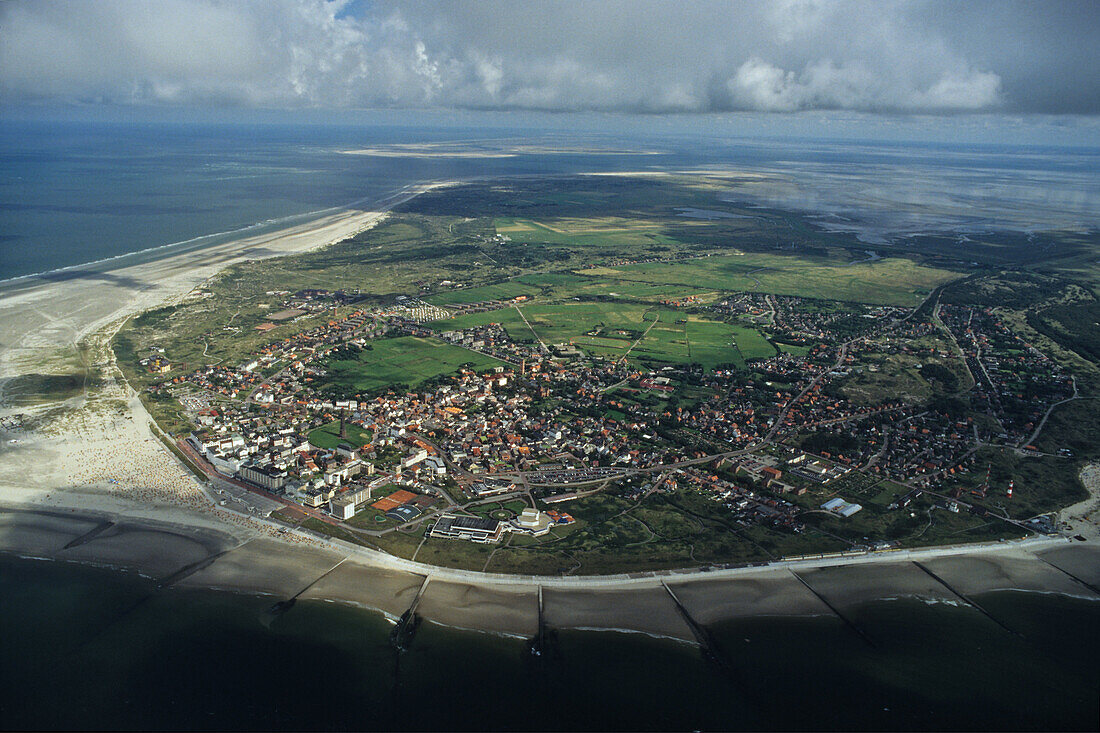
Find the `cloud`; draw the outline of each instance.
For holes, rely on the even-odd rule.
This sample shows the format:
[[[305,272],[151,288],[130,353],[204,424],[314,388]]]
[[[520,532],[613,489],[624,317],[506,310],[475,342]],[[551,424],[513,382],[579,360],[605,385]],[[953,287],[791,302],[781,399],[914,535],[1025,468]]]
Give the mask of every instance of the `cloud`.
[[[317,0],[190,0],[66,2],[47,1],[0,4],[0,101],[9,104],[36,100],[289,108],[436,108],[682,112],[842,110],[893,113],[985,111],[1100,114],[1100,52],[1094,42],[1100,23],[1092,3],[1000,3],[994,7],[932,0],[721,2],[675,2],[651,0],[583,0],[539,3],[376,0],[371,3]]]
[[[799,74],[781,69],[758,58],[752,58],[744,63],[727,83],[733,108],[773,112],[787,112],[812,109],[872,110],[914,112],[939,112],[980,111],[999,107],[1001,99],[1001,80],[996,74],[971,70],[947,71],[925,89],[903,85],[886,85],[866,68],[847,66],[843,67],[827,61],[807,67]]]

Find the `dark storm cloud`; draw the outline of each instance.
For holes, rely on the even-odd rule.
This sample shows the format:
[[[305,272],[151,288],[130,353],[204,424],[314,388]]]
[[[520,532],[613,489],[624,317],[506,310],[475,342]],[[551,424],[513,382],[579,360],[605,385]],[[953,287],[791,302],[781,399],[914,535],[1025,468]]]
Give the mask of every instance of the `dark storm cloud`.
[[[209,104],[250,107],[401,107],[669,112],[844,110],[901,113],[989,111],[1100,114],[1096,3],[964,3],[899,0],[872,2],[780,1],[767,3],[617,1],[583,2],[416,2],[332,3],[316,0],[241,3],[216,0],[162,0],[156,3],[101,0],[97,2],[31,2],[0,5],[0,94],[6,102],[37,99],[91,102]]]

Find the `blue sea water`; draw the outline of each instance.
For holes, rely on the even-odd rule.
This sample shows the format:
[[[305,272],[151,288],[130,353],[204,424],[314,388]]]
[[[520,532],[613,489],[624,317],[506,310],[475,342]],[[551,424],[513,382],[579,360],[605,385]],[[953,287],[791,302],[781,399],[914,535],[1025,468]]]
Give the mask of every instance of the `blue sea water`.
[[[411,157],[401,158],[349,155],[342,151],[404,143],[425,143],[486,138],[487,131],[456,129],[442,131],[381,128],[286,127],[274,125],[135,125],[75,123],[7,122],[0,126],[0,280],[72,266],[186,241],[212,244],[249,233],[304,222],[331,208],[367,206],[410,183],[485,175],[555,172],[576,167],[575,156],[468,159]]]
[[[646,170],[701,170],[734,175],[728,195],[740,200],[817,214],[823,225],[854,231],[869,241],[927,231],[970,232],[1001,228],[1032,230],[1070,226],[1100,227],[1100,150],[1019,146],[916,144],[807,140],[734,139],[697,130],[689,132],[659,126],[625,135],[609,122],[604,129],[571,130],[561,123],[544,128],[143,123],[0,121],[0,281],[188,241],[191,250],[248,234],[304,222],[331,208],[364,206],[414,182],[511,175]],[[346,150],[438,143],[513,154],[508,157],[387,157],[345,154]],[[751,186],[735,181],[743,175],[757,177]]]
[[[5,631],[0,666],[0,720],[4,729],[669,730],[1095,730],[1099,723],[1100,602],[1053,595],[1010,592],[984,595],[980,601],[1011,633],[973,609],[908,600],[869,602],[852,612],[866,639],[833,617],[749,618],[717,624],[711,629],[721,662],[708,661],[692,646],[630,633],[561,631],[554,652],[538,659],[527,654],[525,641],[423,623],[406,652],[398,652],[389,644],[390,623],[377,612],[318,601],[301,602],[273,620],[266,612],[274,599],[203,590],[157,590],[154,581],[109,570],[51,562],[0,558],[0,627]]]

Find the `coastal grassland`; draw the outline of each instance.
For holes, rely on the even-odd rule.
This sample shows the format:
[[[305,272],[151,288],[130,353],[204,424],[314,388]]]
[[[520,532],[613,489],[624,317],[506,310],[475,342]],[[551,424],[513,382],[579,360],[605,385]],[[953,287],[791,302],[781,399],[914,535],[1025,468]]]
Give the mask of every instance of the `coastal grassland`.
[[[266,333],[254,329],[284,305],[278,293],[308,288],[349,291],[362,307],[391,301],[395,295],[419,294],[436,303],[530,294],[543,299],[621,300],[657,304],[662,300],[693,296],[706,303],[728,290],[753,289],[910,304],[934,284],[954,276],[948,271],[897,259],[847,266],[865,247],[851,238],[792,229],[793,214],[750,209],[714,200],[715,189],[696,178],[669,176],[639,178],[582,176],[571,178],[538,178],[472,183],[428,192],[403,204],[376,226],[346,240],[305,254],[245,262],[228,268],[204,285],[203,292],[138,316],[125,325],[115,339],[116,351],[133,355],[119,361],[136,387],[156,383],[165,377],[138,370],[133,362],[160,347],[173,366],[169,378],[205,365],[236,365],[263,346],[343,315],[347,309],[330,310],[281,323]],[[601,276],[590,266],[611,261],[676,258],[732,251],[745,255],[608,269],[611,276]],[[722,210],[744,219],[686,220],[676,209],[685,207]],[[496,237],[497,225],[527,228],[532,235],[506,242]],[[440,289],[443,279],[463,284],[463,289]]]
[[[662,233],[667,224],[658,218],[627,218],[612,217],[593,219],[556,219],[545,223],[529,219],[498,218],[493,221],[497,234],[506,235],[517,243],[546,243],[585,248],[591,250],[611,249],[616,250],[624,246],[638,246],[647,247],[676,244],[679,240]]]
[[[733,522],[724,508],[697,492],[681,492],[674,496],[655,495],[638,502],[603,493],[572,502],[566,508],[576,519],[575,524],[553,527],[549,534],[539,538],[510,533],[497,545],[481,545],[468,542],[425,537],[423,525],[408,531],[389,532],[377,537],[356,534],[352,529],[329,526],[312,519],[302,523],[305,528],[385,551],[400,557],[452,568],[526,574],[569,574],[586,575],[653,570],[717,563],[748,563],[808,552],[843,550],[848,545],[827,534],[812,532],[808,537],[760,526],[744,527]],[[361,512],[351,524],[366,529],[384,529],[393,522],[375,522],[369,512]],[[508,502],[501,507],[497,502],[477,507],[489,515],[502,509],[513,512],[523,509],[522,503]]]
[[[1054,341],[1063,349],[1074,352],[1084,360],[1100,366],[1100,301],[1093,291],[1071,284],[1057,299],[1051,299],[1042,307],[1029,309],[1025,314],[1027,324],[1038,332]]]
[[[989,541],[1004,538],[1019,538],[1024,533],[1014,526],[994,517],[980,517],[965,511],[954,513],[934,506],[933,500],[925,495],[904,509],[887,510],[890,501],[908,492],[907,488],[864,474],[851,474],[828,485],[814,485],[805,495],[784,497],[805,509],[799,518],[807,524],[807,532],[818,532],[837,541],[840,549],[864,543],[868,539],[896,541],[903,547],[922,547],[947,544],[960,544]],[[863,509],[851,517],[843,518],[819,508],[822,503],[837,496],[861,504]],[[798,552],[807,553],[812,551],[800,548]]]
[[[523,295],[532,295],[537,292],[537,288],[524,285],[521,279],[516,281],[507,281],[491,285],[465,289],[448,290],[425,297],[424,300],[432,304],[441,306],[467,304],[493,300],[514,298]]]
[[[628,281],[678,285],[726,291],[762,292],[802,297],[885,305],[916,306],[935,288],[961,276],[958,272],[918,264],[908,259],[888,258],[872,262],[852,264],[818,256],[746,253],[670,263],[646,263],[591,269],[589,274]]]
[[[345,429],[346,437],[340,437],[340,422],[336,420],[319,427],[309,432],[308,437],[310,444],[316,447],[326,449],[334,449],[343,442],[356,447],[370,443],[372,436],[371,432],[351,423],[345,423]]]
[[[342,358],[325,361],[327,387],[338,393],[355,394],[397,384],[403,384],[412,387],[439,376],[452,373],[464,365],[474,369],[484,369],[499,365],[499,360],[431,338],[404,336],[373,340],[369,348],[358,351],[355,359]]]
[[[905,355],[873,353],[859,354],[860,372],[839,381],[832,387],[855,405],[873,407],[898,400],[914,403],[923,403],[933,395],[934,389],[922,376],[917,366],[919,359]]]
[[[665,284],[620,280],[589,275],[587,269],[574,272],[545,273],[520,277],[516,281],[538,288],[544,297],[563,300],[574,299],[586,301],[615,299],[639,301],[656,304],[666,300],[677,300],[692,297],[699,303],[708,303],[718,299],[720,293],[712,289],[700,288],[682,284]]]

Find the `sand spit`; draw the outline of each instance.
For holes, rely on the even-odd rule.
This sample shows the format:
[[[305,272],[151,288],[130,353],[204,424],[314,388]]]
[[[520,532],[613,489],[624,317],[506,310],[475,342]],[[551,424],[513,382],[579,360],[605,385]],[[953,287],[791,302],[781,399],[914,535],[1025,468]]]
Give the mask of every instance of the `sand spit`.
[[[833,567],[798,571],[798,576],[833,607],[842,610],[858,605],[871,599],[910,597],[936,601],[956,601],[957,597],[928,574],[912,563],[884,563],[872,566],[854,567]]]
[[[660,586],[625,590],[569,590],[557,588],[545,588],[543,592],[544,620],[550,626],[561,629],[613,629],[635,631],[655,636],[694,642],[694,634],[680,615],[673,601],[664,588]]]
[[[376,609],[393,618],[399,618],[411,605],[424,580],[423,576],[411,573],[366,565],[349,559],[319,580],[301,595],[301,599],[318,599],[331,600]]]
[[[432,580],[425,589],[416,611],[425,618],[448,626],[501,633],[525,637],[534,637],[538,630],[538,596],[535,590],[507,589],[499,587],[484,587],[469,584]]]
[[[795,616],[829,614],[829,609],[785,569],[731,580],[696,580],[670,585],[678,598],[695,621],[705,625],[743,616]]]
[[[1058,570],[1026,554],[1012,554],[1004,553],[999,555],[944,557],[927,560],[921,563],[959,592],[968,596],[992,591],[1013,590],[1051,592],[1073,595],[1100,597],[1095,593]]]
[[[179,585],[240,591],[273,595],[285,599],[294,597],[343,560],[344,556],[335,552],[312,548],[308,549],[291,546],[265,538],[256,538],[222,556],[206,567],[180,581]]]

